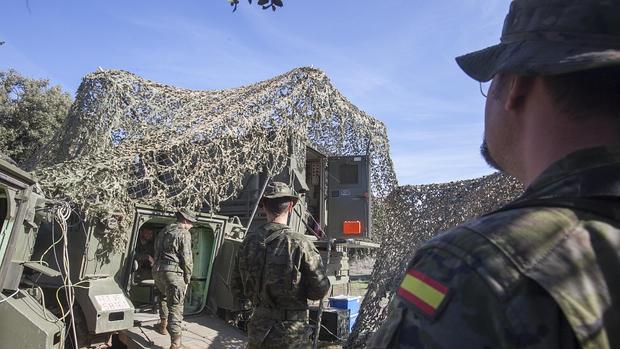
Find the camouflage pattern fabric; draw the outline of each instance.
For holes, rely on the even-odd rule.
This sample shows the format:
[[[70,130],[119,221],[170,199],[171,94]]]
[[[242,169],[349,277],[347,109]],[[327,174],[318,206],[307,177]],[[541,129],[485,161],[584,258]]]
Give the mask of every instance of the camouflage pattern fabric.
[[[310,348],[309,337],[311,333],[307,313],[307,299],[318,300],[326,294],[330,286],[321,258],[315,246],[302,234],[294,232],[286,225],[275,223],[267,223],[255,231],[248,233],[241,246],[233,280],[232,289],[240,299],[250,299],[255,309],[248,325],[249,348]]]
[[[397,183],[392,163],[385,125],[354,105],[334,87],[326,73],[314,68],[298,68],[267,80],[232,89],[200,91],[179,88],[144,79],[127,71],[109,70],[95,72],[84,77],[65,122],[48,144],[35,153],[25,166],[26,170],[34,170],[46,197],[71,201],[80,211],[89,213],[87,219],[96,219],[106,227],[101,250],[121,253],[126,249],[135,204],[166,208],[197,207],[210,206],[215,213],[222,202],[236,198],[241,192],[247,176],[262,173],[280,174],[294,158],[299,171],[305,166],[306,145],[329,156],[358,155],[368,154],[370,158],[372,195],[376,197],[387,195]],[[106,220],[119,215],[126,216],[115,225],[105,225]],[[305,146],[290,148],[291,144]]]
[[[510,10],[505,19],[500,43],[456,58],[457,63],[469,76],[478,81],[488,81],[499,72],[511,72],[520,75],[556,75],[620,64],[620,45],[618,41],[620,34],[620,2],[607,0],[515,0],[510,3]]]
[[[392,303],[388,319],[367,345],[371,348],[447,348],[460,347],[485,348],[620,348],[620,278],[617,271],[620,265],[620,179],[620,147],[600,147],[578,151],[559,161],[543,172],[518,200],[504,208],[446,232],[424,245],[415,255]]]
[[[181,324],[183,317],[183,308],[186,285],[190,282],[193,263],[191,245],[191,236],[189,231],[180,227],[177,223],[166,226],[157,236],[155,242],[155,264],[153,270],[153,275],[155,283],[160,293],[159,313],[161,318],[168,318],[168,330],[172,335],[177,334],[181,334]]]
[[[181,273],[168,271],[159,271],[153,273],[155,283],[159,292],[159,314],[161,319],[168,319],[167,330],[172,335],[179,335],[183,332],[181,326],[183,318],[184,300],[186,288],[186,284]]]
[[[189,283],[193,267],[193,258],[191,246],[191,233],[186,229],[182,229],[177,223],[167,225],[157,236],[155,243],[155,270],[168,270],[182,272],[186,283]]]

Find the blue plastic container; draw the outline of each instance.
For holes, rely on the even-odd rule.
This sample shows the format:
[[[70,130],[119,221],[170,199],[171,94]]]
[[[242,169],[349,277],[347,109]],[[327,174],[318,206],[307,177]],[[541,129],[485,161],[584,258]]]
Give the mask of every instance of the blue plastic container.
[[[361,297],[357,296],[336,296],[329,298],[329,303],[330,307],[341,309],[346,309],[350,310],[349,314],[352,319],[359,312]]]

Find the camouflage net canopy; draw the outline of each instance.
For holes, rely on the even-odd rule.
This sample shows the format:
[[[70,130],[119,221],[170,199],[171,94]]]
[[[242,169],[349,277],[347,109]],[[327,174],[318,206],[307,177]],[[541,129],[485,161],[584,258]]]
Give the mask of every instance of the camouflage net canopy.
[[[369,336],[377,330],[387,316],[388,305],[415,251],[421,244],[440,232],[460,224],[474,217],[498,208],[522,193],[522,186],[515,180],[504,175],[498,173],[477,179],[440,184],[397,187],[384,201],[384,210],[374,217],[375,228],[384,231],[382,243],[376,259],[367,293],[362,303],[356,323],[347,343],[347,347],[354,348],[364,347]]]
[[[47,196],[70,200],[90,217],[94,217],[109,228],[106,235],[115,249],[124,247],[129,219],[121,220],[121,224],[109,224],[119,217],[130,217],[136,203],[167,209],[186,207],[197,209],[210,208],[216,212],[219,203],[235,196],[242,187],[244,176],[265,171],[275,175],[285,167],[289,158],[289,143],[307,144],[328,155],[370,155],[372,189],[375,196],[386,196],[396,184],[385,126],[353,105],[334,86],[322,71],[310,68],[299,68],[269,80],[233,89],[206,91],[187,90],[152,82],[125,71],[102,71],[89,74],[83,80],[64,126],[54,137],[50,143],[31,158],[26,167],[35,171]]]

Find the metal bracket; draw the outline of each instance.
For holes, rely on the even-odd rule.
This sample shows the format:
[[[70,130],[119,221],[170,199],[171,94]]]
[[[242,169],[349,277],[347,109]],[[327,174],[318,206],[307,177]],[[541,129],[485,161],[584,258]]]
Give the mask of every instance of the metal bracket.
[[[48,267],[38,262],[33,261],[29,261],[27,262],[23,262],[22,264],[23,266],[50,277],[54,277],[61,276],[61,273],[58,271]]]

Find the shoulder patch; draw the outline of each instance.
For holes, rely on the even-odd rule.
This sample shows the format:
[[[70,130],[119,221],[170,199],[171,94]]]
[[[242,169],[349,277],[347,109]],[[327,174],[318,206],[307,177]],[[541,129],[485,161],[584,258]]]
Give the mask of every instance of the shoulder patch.
[[[425,274],[411,267],[407,272],[397,292],[401,298],[422,311],[426,316],[434,317],[438,314],[442,307],[447,301],[447,296],[450,288],[431,278]]]

